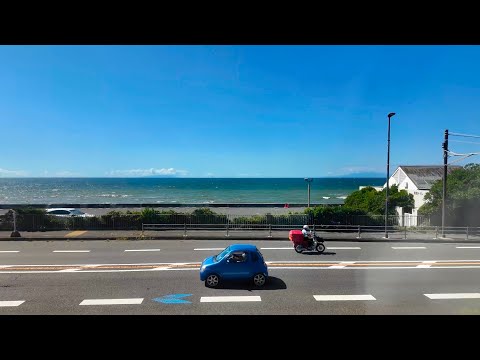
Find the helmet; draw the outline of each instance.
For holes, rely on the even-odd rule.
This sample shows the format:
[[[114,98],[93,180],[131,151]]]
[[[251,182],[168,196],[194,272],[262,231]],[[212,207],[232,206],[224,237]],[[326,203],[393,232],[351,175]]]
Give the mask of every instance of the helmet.
[[[303,228],[303,229],[307,229],[308,231],[309,227],[308,225],[304,225]]]

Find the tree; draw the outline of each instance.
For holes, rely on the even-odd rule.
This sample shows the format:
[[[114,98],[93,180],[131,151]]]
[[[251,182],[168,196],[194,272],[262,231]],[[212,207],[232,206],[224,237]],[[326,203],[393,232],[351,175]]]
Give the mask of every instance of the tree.
[[[345,206],[352,209],[365,211],[370,214],[381,215],[385,213],[386,188],[379,192],[372,187],[365,187],[350,194],[345,201]],[[406,208],[407,211],[414,207],[414,199],[412,194],[408,194],[407,190],[398,190],[398,185],[393,185],[389,190],[389,206],[388,213],[394,215],[396,206]]]
[[[480,210],[480,164],[476,164],[470,163],[459,169],[454,170],[450,172],[447,178],[446,224],[452,226],[480,226],[480,219],[478,219],[478,214]],[[443,179],[435,182],[429,191],[425,196],[425,204],[420,207],[419,214],[424,215],[430,215],[436,224],[441,223],[441,217],[443,197]]]

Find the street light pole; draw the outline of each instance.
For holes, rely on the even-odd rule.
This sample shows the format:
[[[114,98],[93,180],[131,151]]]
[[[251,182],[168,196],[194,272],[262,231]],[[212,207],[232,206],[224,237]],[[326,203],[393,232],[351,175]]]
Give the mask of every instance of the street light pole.
[[[314,180],[311,178],[307,178],[303,179],[307,182],[308,188],[308,208],[310,208],[310,183]]]
[[[387,167],[386,188],[386,192],[385,213],[385,238],[388,239],[388,213],[389,181],[389,172],[390,150],[390,122],[391,118],[396,114],[392,112],[388,114],[388,130],[387,151]]]

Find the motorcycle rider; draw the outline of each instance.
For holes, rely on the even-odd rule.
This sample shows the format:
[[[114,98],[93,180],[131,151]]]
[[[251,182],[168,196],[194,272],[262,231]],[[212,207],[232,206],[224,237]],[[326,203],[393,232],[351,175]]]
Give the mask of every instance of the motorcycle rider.
[[[311,247],[313,244],[313,235],[308,225],[304,225],[302,231],[303,236],[306,241],[307,241],[308,245],[308,247]]]

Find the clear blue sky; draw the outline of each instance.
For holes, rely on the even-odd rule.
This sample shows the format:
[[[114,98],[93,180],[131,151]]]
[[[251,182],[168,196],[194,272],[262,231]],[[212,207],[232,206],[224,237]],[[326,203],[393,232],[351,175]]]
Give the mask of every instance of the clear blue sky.
[[[387,113],[396,112],[391,124],[391,173],[399,165],[441,164],[443,132],[447,128],[451,131],[480,135],[480,46],[0,46],[0,119],[1,139],[0,176],[143,176],[149,174],[195,177],[310,177],[339,176],[359,172],[386,173],[387,132]],[[480,145],[451,142],[451,150],[458,152],[480,152]],[[467,162],[479,162],[476,156]]]

